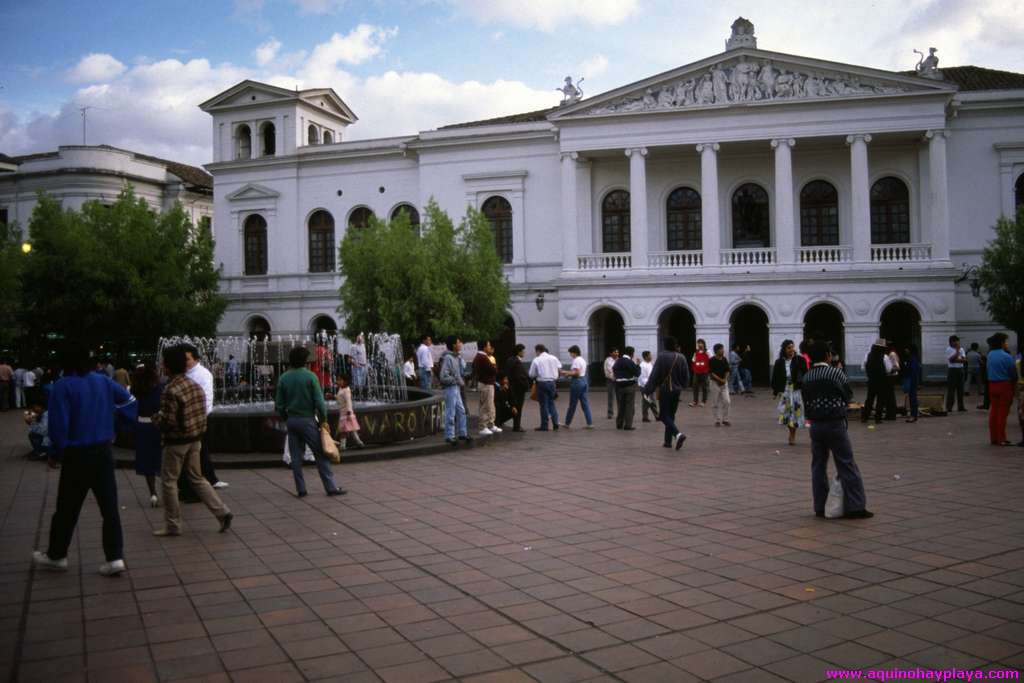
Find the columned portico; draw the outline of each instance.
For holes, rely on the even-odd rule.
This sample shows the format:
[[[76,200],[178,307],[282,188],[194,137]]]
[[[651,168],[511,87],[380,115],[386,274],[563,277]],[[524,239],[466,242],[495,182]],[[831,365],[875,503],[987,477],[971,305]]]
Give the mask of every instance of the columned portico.
[[[577,160],[579,155],[575,152],[567,152],[561,154],[561,185],[562,207],[562,238],[563,270],[577,270],[577,265],[579,234],[578,205]]]
[[[850,146],[851,200],[851,220],[852,226],[853,260],[859,263],[870,262],[871,245],[870,181],[867,146],[873,137],[869,134],[847,135],[846,142]]]
[[[633,268],[643,268],[647,267],[648,237],[646,160],[647,152],[647,147],[626,148],[625,153],[630,162],[630,225],[631,259]]]
[[[947,131],[941,130],[928,130],[924,136],[929,141],[928,162],[929,169],[928,180],[928,198],[932,259],[939,261],[948,261],[950,257],[949,250],[949,218],[946,149]]]
[[[793,264],[795,254],[795,234],[793,190],[792,148],[797,142],[793,138],[772,139],[771,146],[774,150],[775,162],[774,198],[775,214],[775,244],[777,261],[781,264]]]
[[[703,262],[705,266],[716,266],[720,265],[721,233],[719,209],[718,165],[717,154],[720,147],[718,143],[710,142],[696,145],[696,150],[700,156],[701,209]]]

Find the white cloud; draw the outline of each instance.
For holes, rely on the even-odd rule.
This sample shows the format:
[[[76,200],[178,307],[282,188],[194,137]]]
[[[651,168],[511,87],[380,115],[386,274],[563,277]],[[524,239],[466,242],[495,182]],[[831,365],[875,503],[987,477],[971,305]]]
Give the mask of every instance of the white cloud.
[[[327,42],[319,44],[314,48],[302,70],[301,74],[305,79],[314,81],[328,77],[340,64],[358,65],[382,53],[384,43],[397,35],[397,28],[387,28],[366,24],[361,24],[344,36],[335,32]]]
[[[603,74],[607,71],[609,65],[609,61],[603,54],[598,54],[584,60],[576,66],[576,72],[574,76],[594,78]]]
[[[253,54],[256,61],[259,66],[265,66],[271,62],[276,58],[278,52],[283,44],[275,38],[271,37],[268,41],[257,47]]]
[[[125,65],[111,55],[104,53],[91,53],[82,58],[77,64],[66,73],[66,80],[73,83],[99,83],[109,81],[121,75],[125,70]]]
[[[640,0],[488,0],[484,2],[477,0],[449,0],[450,4],[461,14],[468,15],[483,23],[511,24],[521,28],[534,28],[550,33],[559,27],[580,23],[596,27],[619,24],[636,12]]]

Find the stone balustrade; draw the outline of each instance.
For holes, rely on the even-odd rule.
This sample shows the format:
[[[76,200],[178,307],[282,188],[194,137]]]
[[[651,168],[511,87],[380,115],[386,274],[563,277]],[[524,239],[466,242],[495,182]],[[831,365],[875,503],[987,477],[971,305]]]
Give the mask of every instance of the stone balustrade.
[[[700,268],[704,266],[703,252],[700,250],[689,250],[685,251],[668,251],[652,252],[648,254],[648,263],[650,268],[655,269],[678,268]]]
[[[872,245],[870,249],[870,261],[877,263],[897,263],[930,261],[932,257],[932,244],[887,244],[885,245]]]
[[[797,248],[797,263],[814,265],[821,264],[828,264],[849,263],[853,261],[853,247],[850,245],[832,245],[830,246],[810,246]]]
[[[597,271],[620,270],[627,270],[632,268],[632,260],[631,253],[621,253],[588,254],[578,256],[578,269],[581,271]]]
[[[777,264],[776,251],[774,248],[736,248],[734,249],[724,249],[720,250],[721,260],[721,265],[726,266],[765,266]]]

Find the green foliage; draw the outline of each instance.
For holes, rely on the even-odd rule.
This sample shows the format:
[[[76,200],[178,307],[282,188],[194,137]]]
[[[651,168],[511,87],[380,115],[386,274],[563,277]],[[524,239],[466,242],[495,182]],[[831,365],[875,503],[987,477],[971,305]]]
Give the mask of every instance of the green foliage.
[[[227,303],[218,293],[218,272],[213,265],[213,237],[206,223],[195,228],[179,203],[165,213],[154,212],[129,186],[112,206],[87,201],[80,211],[63,210],[58,202],[41,194],[28,227],[33,246],[23,270],[21,318],[29,340],[42,340],[55,335],[84,339],[94,346],[109,344],[120,350],[155,350],[159,336],[175,334],[212,335]]]
[[[995,227],[996,237],[984,249],[982,266],[978,269],[979,282],[983,291],[983,303],[993,319],[1020,335],[1024,334],[1024,206],[1018,212],[1015,221],[1001,216]]]
[[[21,250],[21,235],[17,225],[0,224],[0,292],[4,293],[0,297],[0,348],[5,348],[13,343],[19,332],[17,314],[20,295],[20,275],[26,257]]]
[[[338,309],[346,321],[344,333],[352,339],[358,332],[381,331],[397,333],[410,342],[426,332],[441,337],[448,334],[461,334],[467,339],[496,336],[501,330],[511,300],[489,222],[478,212],[471,210],[457,227],[432,199],[427,205],[419,237],[404,212],[390,222],[375,220],[365,229],[348,230],[339,249],[340,272],[346,279],[339,292],[341,303]]]

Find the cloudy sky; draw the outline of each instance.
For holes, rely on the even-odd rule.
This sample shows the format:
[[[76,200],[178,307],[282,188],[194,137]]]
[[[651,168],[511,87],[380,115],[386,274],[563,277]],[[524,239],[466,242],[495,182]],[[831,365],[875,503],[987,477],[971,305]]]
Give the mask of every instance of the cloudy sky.
[[[287,87],[333,87],[361,119],[347,131],[348,139],[412,133],[450,123],[542,108],[558,103],[555,88],[566,74],[585,77],[584,92],[594,94],[721,52],[732,21],[741,14],[754,22],[760,48],[885,69],[911,69],[916,61],[913,49],[939,48],[940,66],[972,64],[1024,73],[1024,52],[1018,40],[1024,32],[1024,5],[1018,0],[771,0],[360,0],[209,0],[205,2],[0,0],[0,26],[5,28],[0,50],[0,152],[15,155],[82,143],[81,107],[87,107],[88,144],[104,143],[197,164],[210,161],[211,125],[196,104],[248,77]]]

